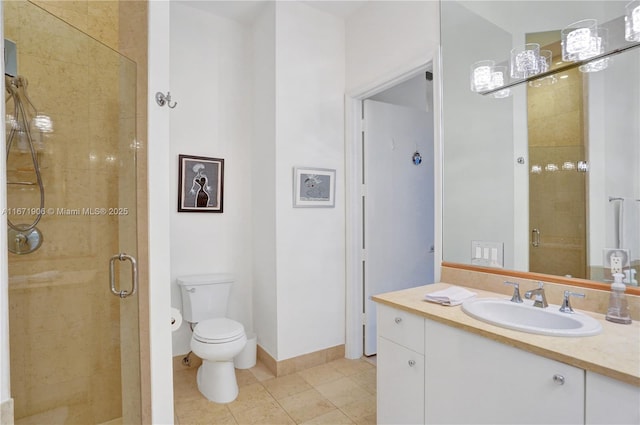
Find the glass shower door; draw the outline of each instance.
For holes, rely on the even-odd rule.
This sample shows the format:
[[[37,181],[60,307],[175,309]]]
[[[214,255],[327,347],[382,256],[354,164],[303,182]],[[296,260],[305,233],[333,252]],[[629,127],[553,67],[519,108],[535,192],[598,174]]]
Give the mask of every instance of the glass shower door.
[[[9,252],[9,278],[11,381],[16,423],[79,424],[140,423],[140,369],[138,311],[138,293],[114,297],[109,273],[112,256],[119,255],[113,266],[116,291],[132,292],[132,269],[129,261],[120,261],[120,254],[137,257],[136,192],[135,96],[136,64],[30,2],[3,2],[5,38],[12,40],[17,48],[17,75],[6,78],[22,77],[30,106],[25,106],[26,114],[14,113],[16,100],[9,95],[6,102],[6,135],[15,134],[7,155],[7,218],[17,225],[29,225],[39,218],[37,227],[41,235],[41,245],[31,252]],[[47,116],[52,126],[46,131],[35,124],[39,116]],[[40,206],[40,187],[44,194],[44,207]]]

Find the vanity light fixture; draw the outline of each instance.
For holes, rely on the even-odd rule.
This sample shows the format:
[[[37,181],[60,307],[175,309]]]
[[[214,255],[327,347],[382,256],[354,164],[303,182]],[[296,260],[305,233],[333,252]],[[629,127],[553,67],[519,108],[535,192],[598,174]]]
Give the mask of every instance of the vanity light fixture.
[[[626,5],[625,10],[625,39],[628,41],[636,42],[640,41],[640,0],[634,0]]]
[[[593,53],[598,49],[595,45],[596,39],[598,35],[597,30],[597,20],[593,19],[585,19],[573,23],[562,29],[561,34],[562,56],[564,61],[577,61],[589,58],[594,56],[599,53]]]
[[[471,76],[470,80],[471,90],[475,92],[479,92],[484,91],[491,89],[492,79],[492,71],[496,63],[492,60],[484,60],[474,63],[471,68]]]
[[[517,79],[526,78],[538,74],[540,71],[540,45],[536,43],[528,43],[521,47],[512,48],[510,59],[511,77]]]

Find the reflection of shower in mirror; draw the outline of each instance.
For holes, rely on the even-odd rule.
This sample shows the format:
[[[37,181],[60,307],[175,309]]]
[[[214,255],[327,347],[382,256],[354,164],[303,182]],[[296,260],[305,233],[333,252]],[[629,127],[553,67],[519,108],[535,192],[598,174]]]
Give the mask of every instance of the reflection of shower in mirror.
[[[50,117],[39,112],[30,99],[27,92],[28,83],[25,77],[5,75],[5,85],[7,93],[6,103],[8,132],[6,146],[6,154],[7,166],[16,157],[15,161],[20,161],[19,154],[30,154],[31,165],[35,178],[35,182],[29,180],[17,179],[18,173],[8,178],[7,184],[26,187],[37,186],[40,200],[38,207],[28,207],[24,205],[9,205],[7,209],[8,237],[8,248],[10,252],[17,254],[26,254],[34,251],[42,245],[42,235],[36,226],[44,214],[44,203],[45,195],[38,157],[38,152],[44,150],[43,135],[53,131],[53,125]],[[22,217],[35,216],[34,220],[29,224],[14,224],[9,217],[13,213]]]

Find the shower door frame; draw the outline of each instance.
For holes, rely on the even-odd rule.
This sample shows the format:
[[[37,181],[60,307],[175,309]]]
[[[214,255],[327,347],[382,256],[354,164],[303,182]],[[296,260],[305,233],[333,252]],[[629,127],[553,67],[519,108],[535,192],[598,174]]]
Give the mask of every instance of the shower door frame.
[[[13,420],[14,414],[10,388],[9,335],[8,311],[9,302],[8,257],[6,249],[0,259],[0,304],[2,315],[0,315],[0,325],[2,329],[0,343],[0,397],[2,412],[2,419]],[[122,394],[123,401],[136,398],[140,401],[135,409],[138,411],[137,415],[144,423],[150,420],[147,399],[150,391],[148,386],[149,378],[148,370],[142,368],[144,362],[139,361],[144,357],[148,357],[148,341],[143,341],[138,334],[137,341],[140,347],[135,356],[131,361],[135,362],[140,370],[139,374],[137,394],[133,397],[129,394]],[[148,308],[146,276],[146,265],[142,265],[143,273],[141,289],[137,296],[129,301],[136,303],[137,324],[138,332],[145,334],[143,327],[148,329],[148,320],[140,320]],[[140,215],[139,205],[143,206],[143,213],[146,213],[146,200],[137,200],[132,203],[135,209],[129,218],[134,226],[134,248],[136,256],[138,250],[136,246],[146,242],[146,229],[140,232],[138,221],[142,218],[143,222],[147,221]],[[140,122],[134,107],[133,120],[133,131],[134,143],[130,146],[133,158],[132,167],[132,181],[134,189],[141,180],[136,174],[140,169],[135,158],[136,152],[139,148],[135,141],[136,131],[136,121]],[[0,173],[0,185],[2,189],[0,193],[0,207],[5,211],[7,200],[6,173]],[[7,244],[6,222],[0,233],[0,243]],[[5,35],[4,16],[4,10],[0,10],[1,21],[0,30]],[[104,284],[104,293],[109,295],[109,284],[107,280]],[[106,258],[101,267],[108,269],[110,258]],[[6,170],[6,156],[0,156],[1,162]],[[87,34],[74,28],[85,37],[92,38]],[[120,274],[127,274],[128,270],[122,269]],[[134,87],[134,100],[131,104],[135,105],[135,86]],[[136,194],[140,192],[140,187],[134,190]],[[143,241],[138,238],[140,234],[144,236]],[[141,349],[146,354],[141,357]],[[14,375],[13,380],[20,379]],[[62,22],[66,25],[70,25],[69,22]],[[133,80],[135,84],[136,76],[134,75]],[[142,253],[146,255],[146,249]],[[113,211],[117,211],[116,207]]]

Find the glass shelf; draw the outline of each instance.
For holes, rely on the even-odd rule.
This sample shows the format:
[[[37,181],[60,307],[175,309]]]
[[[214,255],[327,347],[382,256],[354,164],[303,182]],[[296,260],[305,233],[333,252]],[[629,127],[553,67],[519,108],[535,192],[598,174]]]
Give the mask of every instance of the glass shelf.
[[[534,75],[525,79],[520,79],[516,80],[497,88],[485,91],[477,92],[480,94],[485,96],[494,94],[503,90],[517,86],[524,83],[537,80],[563,72],[593,62],[616,55],[635,48],[640,47],[640,42],[636,42],[623,47],[618,48],[582,61],[570,62],[564,63],[558,67],[545,72]]]

